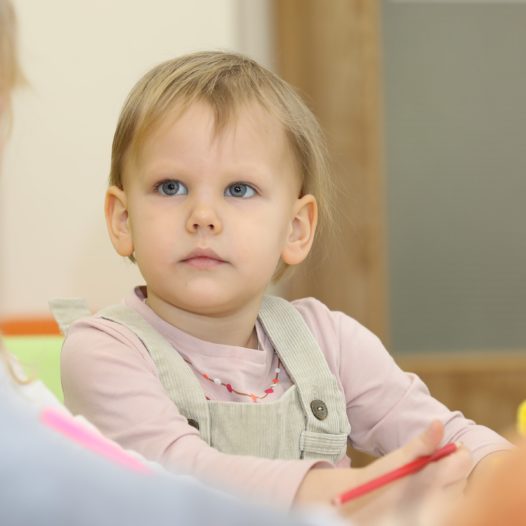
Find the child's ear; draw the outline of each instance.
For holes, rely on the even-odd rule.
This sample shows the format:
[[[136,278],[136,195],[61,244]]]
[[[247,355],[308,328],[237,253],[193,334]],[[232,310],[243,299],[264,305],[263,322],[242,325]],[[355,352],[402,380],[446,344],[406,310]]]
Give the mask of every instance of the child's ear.
[[[108,232],[112,243],[118,254],[125,257],[130,257],[133,253],[133,242],[131,234],[130,227],[128,220],[127,198],[124,191],[116,186],[112,186],[106,191],[105,206],[105,213]]]
[[[316,201],[313,195],[307,194],[297,200],[294,206],[293,215],[287,240],[281,254],[283,262],[289,265],[296,265],[302,262],[310,252],[314,239],[318,216],[318,210]]]

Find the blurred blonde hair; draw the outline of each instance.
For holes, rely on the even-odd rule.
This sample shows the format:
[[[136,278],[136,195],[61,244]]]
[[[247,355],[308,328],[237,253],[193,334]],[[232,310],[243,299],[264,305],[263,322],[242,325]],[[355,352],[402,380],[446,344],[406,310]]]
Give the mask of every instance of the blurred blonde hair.
[[[11,93],[14,87],[21,82],[23,78],[18,64],[16,42],[16,22],[14,10],[9,0],[0,0],[0,98],[1,108],[0,117],[8,119],[7,123],[10,123],[11,112],[10,99]],[[8,371],[13,378],[20,383],[25,383],[14,371],[13,364],[7,352],[2,345],[1,334],[0,335],[0,359],[3,360]]]
[[[3,120],[8,130],[11,123],[11,95],[13,88],[25,81],[19,65],[17,55],[17,32],[16,19],[13,7],[9,0],[0,0],[0,105],[0,110]]]
[[[296,161],[301,182],[300,195],[313,194],[318,203],[319,226],[323,229],[330,221],[332,187],[325,139],[319,124],[311,111],[291,86],[274,74],[253,60],[240,54],[215,51],[193,53],[162,63],[145,74],[132,89],[122,109],[114,136],[109,183],[122,189],[125,163],[129,156],[138,157],[142,146],[168,117],[174,117],[174,111],[182,112],[196,101],[208,103],[214,112],[216,133],[222,130],[246,104],[257,102],[280,122],[286,133]],[[279,279],[287,268],[282,264],[274,276],[274,280]]]
[[[23,385],[31,383],[33,379],[22,375],[16,370],[15,359],[7,351],[3,346],[3,343],[0,334],[0,367],[3,363],[10,377],[18,384]]]

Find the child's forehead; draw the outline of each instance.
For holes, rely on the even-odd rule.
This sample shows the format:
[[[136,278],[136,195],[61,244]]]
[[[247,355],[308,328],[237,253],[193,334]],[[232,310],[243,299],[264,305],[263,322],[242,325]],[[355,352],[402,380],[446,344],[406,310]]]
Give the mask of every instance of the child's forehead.
[[[258,101],[254,100],[239,102],[234,105],[222,106],[203,100],[196,100],[191,102],[183,102],[175,105],[161,117],[152,129],[151,138],[155,135],[164,134],[175,126],[193,128],[196,117],[207,121],[212,135],[217,138],[230,134],[239,128],[250,129],[261,132],[284,134],[285,129],[277,115]]]
[[[137,167],[144,167],[157,160],[159,151],[162,158],[175,145],[180,145],[184,152],[190,143],[190,149],[194,147],[194,139],[199,144],[207,143],[211,147],[218,146],[233,155],[235,160],[241,162],[251,157],[250,151],[260,152],[260,158],[264,158],[269,162],[271,158],[278,162],[292,163],[293,171],[297,172],[297,162],[295,153],[287,137],[286,130],[277,115],[258,101],[247,101],[228,108],[218,107],[205,100],[196,100],[189,103],[185,102],[176,104],[153,124],[151,123],[148,133],[144,133],[141,141],[134,144],[127,159]]]
[[[135,141],[128,155],[137,163],[141,164],[145,155],[159,149],[161,144],[186,145],[193,140],[201,144],[206,141],[210,147],[220,146],[239,151],[244,148],[252,150],[255,146],[259,150],[265,146],[268,150],[280,156],[295,156],[284,127],[278,117],[257,101],[239,103],[234,107],[225,108],[212,105],[207,101],[197,100],[190,103],[177,104],[167,111],[155,122],[151,122],[147,130],[140,131],[140,139]]]

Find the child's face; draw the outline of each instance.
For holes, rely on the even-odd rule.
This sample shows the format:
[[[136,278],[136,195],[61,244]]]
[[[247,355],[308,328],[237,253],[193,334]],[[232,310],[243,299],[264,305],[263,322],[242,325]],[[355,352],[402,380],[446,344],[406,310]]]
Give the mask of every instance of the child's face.
[[[257,301],[271,280],[280,259],[291,265],[301,262],[310,251],[316,223],[316,203],[311,195],[299,198],[300,181],[293,155],[284,131],[278,121],[256,104],[249,105],[219,133],[215,134],[213,111],[204,103],[195,103],[174,122],[168,122],[145,144],[137,161],[128,163],[124,177],[124,192],[114,187],[109,189],[106,209],[110,234],[115,247],[122,256],[133,254],[147,284],[149,305],[171,305],[188,311],[208,314],[237,309],[245,303]]]

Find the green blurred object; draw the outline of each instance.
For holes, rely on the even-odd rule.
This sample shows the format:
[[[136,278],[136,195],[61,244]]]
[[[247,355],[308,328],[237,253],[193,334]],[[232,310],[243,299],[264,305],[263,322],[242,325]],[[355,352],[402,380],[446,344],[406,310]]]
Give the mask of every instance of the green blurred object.
[[[4,342],[6,347],[19,361],[29,378],[33,378],[41,380],[55,395],[59,400],[63,402],[63,396],[60,378],[60,352],[63,340],[63,336],[49,336],[18,336],[4,337]]]

